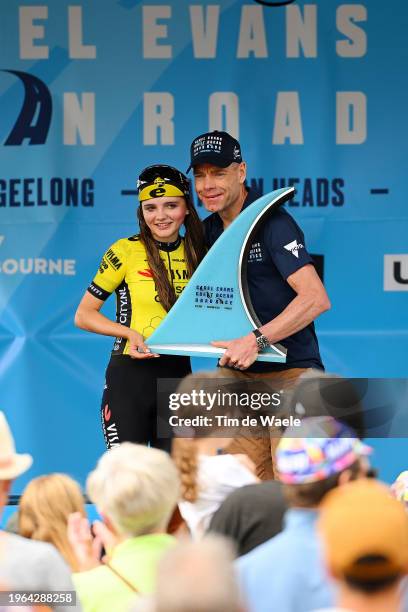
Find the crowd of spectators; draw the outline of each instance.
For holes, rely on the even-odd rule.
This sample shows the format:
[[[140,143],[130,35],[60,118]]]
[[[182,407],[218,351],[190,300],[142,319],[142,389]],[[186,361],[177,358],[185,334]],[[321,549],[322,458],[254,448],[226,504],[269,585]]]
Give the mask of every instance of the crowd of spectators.
[[[154,448],[124,443],[104,453],[87,479],[85,491],[67,474],[51,474],[31,480],[22,494],[18,508],[7,529],[0,531],[0,590],[4,592],[50,593],[56,596],[42,601],[56,611],[117,612],[397,612],[408,610],[405,584],[408,571],[408,472],[403,472],[391,487],[379,482],[371,465],[372,449],[362,441],[361,414],[353,415],[343,404],[344,420],[339,404],[334,418],[321,396],[318,412],[316,391],[302,394],[301,380],[291,395],[287,410],[302,412],[301,424],[284,429],[276,449],[277,480],[259,482],[248,459],[227,454],[229,439],[221,431],[208,436],[200,424],[177,439],[173,456]],[[4,414],[0,412],[0,514],[6,506],[13,480],[31,468],[32,456],[16,452],[13,436]],[[215,386],[212,376],[194,375],[182,382],[183,393],[204,383]],[[100,517],[91,524],[87,518],[84,492]],[[27,600],[24,610],[34,610],[39,601]],[[4,599],[0,602],[0,612],[9,609]]]

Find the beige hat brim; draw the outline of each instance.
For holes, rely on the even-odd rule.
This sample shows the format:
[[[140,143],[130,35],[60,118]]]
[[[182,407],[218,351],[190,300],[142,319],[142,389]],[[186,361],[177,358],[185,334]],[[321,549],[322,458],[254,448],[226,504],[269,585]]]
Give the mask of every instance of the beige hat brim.
[[[12,459],[12,463],[6,468],[0,468],[0,480],[11,480],[16,478],[22,474],[30,468],[33,462],[32,456],[28,454],[15,454]]]

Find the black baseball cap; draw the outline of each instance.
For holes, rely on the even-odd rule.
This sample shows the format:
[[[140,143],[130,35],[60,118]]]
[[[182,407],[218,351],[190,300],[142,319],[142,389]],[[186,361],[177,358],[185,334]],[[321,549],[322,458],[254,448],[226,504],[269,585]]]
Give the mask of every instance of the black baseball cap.
[[[212,131],[198,136],[193,141],[190,148],[190,165],[187,170],[188,173],[192,167],[199,164],[208,163],[220,167],[228,167],[232,162],[242,163],[241,148],[239,142],[225,131]]]

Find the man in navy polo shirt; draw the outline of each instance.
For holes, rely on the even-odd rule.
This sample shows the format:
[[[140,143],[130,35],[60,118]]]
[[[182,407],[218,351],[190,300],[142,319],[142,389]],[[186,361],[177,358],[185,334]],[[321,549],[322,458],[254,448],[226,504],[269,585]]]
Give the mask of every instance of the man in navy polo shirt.
[[[220,367],[233,368],[248,376],[278,378],[283,387],[293,385],[298,377],[308,368],[324,369],[320,356],[318,343],[313,322],[319,315],[330,308],[330,303],[324,287],[314,267],[312,258],[307,251],[303,233],[293,218],[283,209],[279,207],[267,220],[254,239],[248,258],[247,276],[250,295],[253,306],[262,325],[241,338],[226,341],[217,339],[213,344],[226,350],[219,362]],[[196,137],[191,144],[191,159],[188,171],[193,168],[196,192],[206,209],[212,213],[204,222],[207,244],[209,248],[244,208],[260,196],[245,186],[246,164],[242,159],[240,143],[226,132],[213,131]],[[287,350],[286,364],[256,362],[258,352],[268,345],[280,342]],[[247,452],[256,462],[258,475],[263,478],[271,477],[271,471],[259,465],[266,462],[259,456],[259,444],[255,452],[241,447],[236,452]]]

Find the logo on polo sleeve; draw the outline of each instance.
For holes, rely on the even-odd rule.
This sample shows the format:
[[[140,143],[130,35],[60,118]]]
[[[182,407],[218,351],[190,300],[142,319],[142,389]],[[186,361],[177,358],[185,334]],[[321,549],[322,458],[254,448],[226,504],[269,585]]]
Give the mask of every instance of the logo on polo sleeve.
[[[299,258],[299,250],[304,248],[303,244],[297,242],[297,240],[294,240],[283,247],[288,251],[292,253],[296,258]]]

